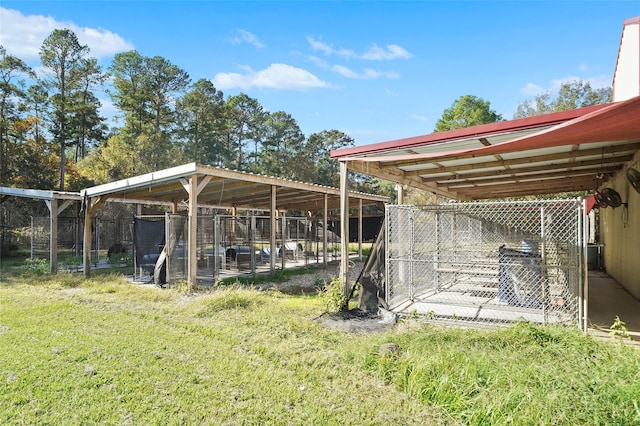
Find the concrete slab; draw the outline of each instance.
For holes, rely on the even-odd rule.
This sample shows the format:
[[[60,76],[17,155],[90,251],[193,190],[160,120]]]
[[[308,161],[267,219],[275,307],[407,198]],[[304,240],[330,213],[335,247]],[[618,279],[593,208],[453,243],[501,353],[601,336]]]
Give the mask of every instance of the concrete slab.
[[[629,336],[636,342],[640,342],[640,301],[636,299],[618,283],[612,278],[602,271],[590,271],[589,278],[589,294],[587,315],[588,319],[589,334],[600,337],[609,336],[611,326],[614,322],[617,315],[625,323]]]

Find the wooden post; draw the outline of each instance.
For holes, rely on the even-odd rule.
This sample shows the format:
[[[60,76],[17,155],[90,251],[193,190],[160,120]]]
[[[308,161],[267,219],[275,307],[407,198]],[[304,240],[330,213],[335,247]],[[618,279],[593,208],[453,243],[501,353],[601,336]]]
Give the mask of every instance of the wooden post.
[[[91,252],[92,230],[92,222],[91,215],[92,211],[91,207],[92,203],[92,199],[85,196],[84,205],[84,227],[83,250],[83,273],[85,278],[90,278],[91,260]]]
[[[358,213],[358,257],[361,262],[363,259],[363,251],[362,247],[363,235],[363,202],[362,198],[359,198]]]
[[[397,204],[400,205],[404,204],[404,189],[402,184],[398,183],[396,184],[397,198]]]
[[[275,276],[276,235],[276,195],[277,187],[272,184],[271,189],[270,219],[270,272],[271,276]]]
[[[188,290],[192,292],[196,282],[197,274],[197,220],[198,214],[197,210],[198,206],[197,201],[197,175],[193,175],[189,177],[188,193],[189,191],[188,224],[189,233],[188,238],[188,254],[189,258],[188,263]]]
[[[327,230],[328,222],[327,220],[328,216],[328,194],[324,193],[324,207],[322,223],[323,227],[323,265],[326,269],[328,262],[328,228]]]
[[[349,249],[348,245],[349,241],[349,207],[348,184],[348,166],[346,161],[340,161],[340,199],[341,221],[341,255],[340,276],[343,287],[344,295],[348,297],[350,293],[349,274]]]
[[[44,200],[49,210],[50,218],[49,216],[50,232],[50,273],[56,273],[57,269],[57,261],[58,257],[57,255],[58,227],[58,204],[55,198],[51,200]]]

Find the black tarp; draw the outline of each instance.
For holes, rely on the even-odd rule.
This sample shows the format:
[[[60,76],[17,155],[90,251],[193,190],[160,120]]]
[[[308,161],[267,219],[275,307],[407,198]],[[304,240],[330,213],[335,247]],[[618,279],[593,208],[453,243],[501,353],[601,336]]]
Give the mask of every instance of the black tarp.
[[[379,225],[379,229],[377,233],[377,237],[363,268],[358,281],[361,287],[359,297],[358,308],[363,311],[372,312],[377,312],[380,307],[387,309],[385,298],[385,237],[384,220]]]
[[[363,232],[362,241],[374,241],[376,238],[384,220],[384,216],[370,216],[362,218],[362,234]],[[349,218],[349,242],[358,242],[358,226],[359,218]],[[339,237],[341,237],[341,228],[339,220],[329,220],[327,223],[328,230],[334,233]]]
[[[137,266],[150,263],[154,263],[157,257],[164,246],[165,242],[165,219],[149,219],[135,218],[134,223],[134,247]],[[148,261],[153,259],[153,262]]]

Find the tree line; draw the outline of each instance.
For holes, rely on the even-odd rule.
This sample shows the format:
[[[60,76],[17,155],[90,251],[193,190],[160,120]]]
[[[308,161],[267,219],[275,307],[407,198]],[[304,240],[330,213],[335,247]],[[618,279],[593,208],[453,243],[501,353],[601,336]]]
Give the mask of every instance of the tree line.
[[[351,137],[337,130],[326,130],[305,136],[292,116],[284,111],[268,112],[257,100],[243,93],[227,97],[206,78],[193,81],[187,72],[161,56],[147,57],[134,50],[116,54],[107,69],[103,69],[70,29],[55,29],[41,44],[39,55],[44,74],[40,77],[21,59],[10,54],[0,45],[0,186],[46,189],[74,190],[189,162],[193,162],[331,186],[339,186],[338,163],[330,158],[330,150],[355,145]],[[578,81],[564,84],[555,99],[548,92],[519,105],[516,118],[607,102],[612,98],[610,89],[592,89],[588,83]],[[491,109],[489,102],[470,94],[455,100],[436,123],[435,132],[504,120],[502,116]],[[364,176],[356,176],[353,189],[389,195],[393,194],[393,185]],[[110,128],[100,113],[101,104],[96,94],[106,92],[117,111],[119,126]]]
[[[44,189],[77,190],[92,184],[99,184],[192,161],[204,164],[338,187],[339,179],[337,164],[329,158],[331,150],[355,145],[352,138],[338,130],[327,130],[305,136],[294,118],[284,111],[269,112],[257,100],[243,93],[227,97],[204,77],[193,82],[187,72],[161,56],[147,57],[134,50],[116,54],[107,70],[101,68],[97,60],[89,56],[89,47],[80,44],[75,34],[67,29],[56,29],[41,44],[39,55],[45,75],[40,77],[21,59],[10,54],[0,45],[0,185]],[[120,125],[109,129],[106,119],[100,115],[99,92],[106,92],[116,108]]]

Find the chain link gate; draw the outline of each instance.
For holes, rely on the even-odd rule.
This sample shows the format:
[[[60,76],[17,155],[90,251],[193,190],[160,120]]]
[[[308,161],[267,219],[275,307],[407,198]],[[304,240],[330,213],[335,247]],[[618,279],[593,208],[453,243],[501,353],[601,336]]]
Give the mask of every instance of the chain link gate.
[[[475,323],[502,324],[523,320],[544,324],[553,323],[580,325],[585,316],[583,312],[583,282],[586,278],[585,257],[585,211],[582,200],[543,200],[533,201],[459,203],[417,206],[409,205],[387,205],[386,210],[386,301],[391,309],[403,313],[414,312],[440,321],[463,321]]]

